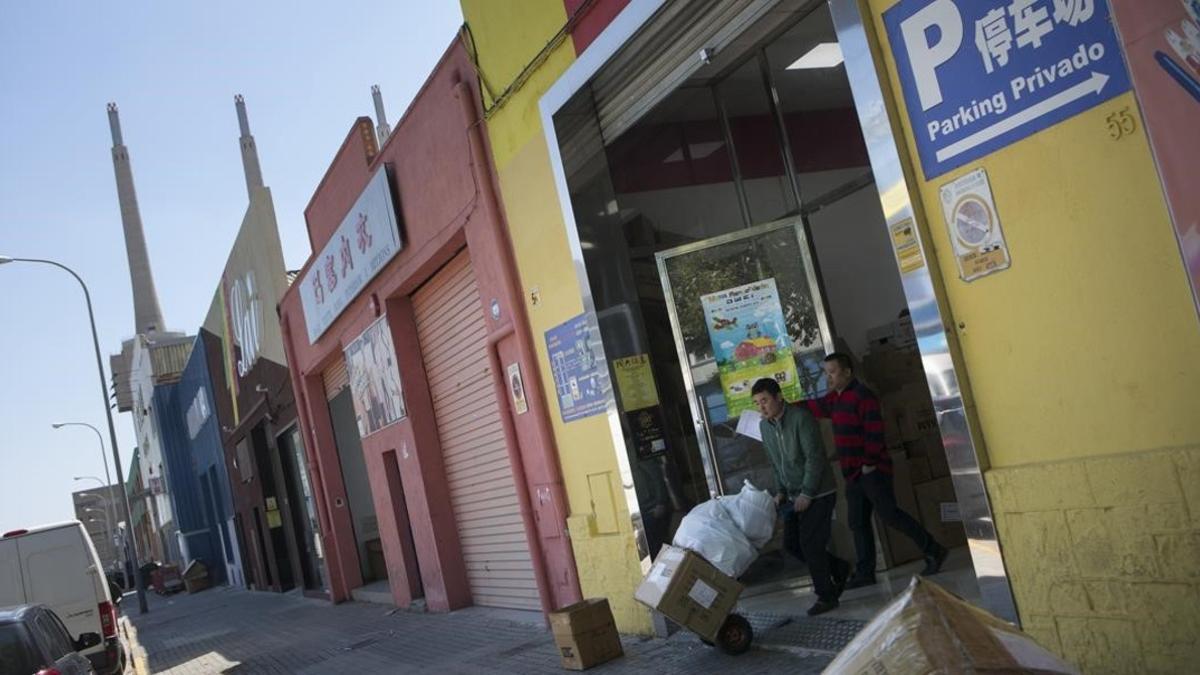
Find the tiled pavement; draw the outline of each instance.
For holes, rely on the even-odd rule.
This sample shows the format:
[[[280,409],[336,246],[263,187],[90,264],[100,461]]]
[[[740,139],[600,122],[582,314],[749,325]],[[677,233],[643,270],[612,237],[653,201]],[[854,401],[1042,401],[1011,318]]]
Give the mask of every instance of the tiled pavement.
[[[191,675],[218,673],[562,673],[551,635],[543,626],[503,617],[477,608],[446,614],[409,612],[375,604],[351,602],[336,605],[298,597],[217,587],[197,594],[151,598],[151,612],[139,617],[132,596],[123,604],[136,631],[130,631],[144,652],[146,672]],[[819,672],[862,623],[835,619],[791,619],[777,615],[751,616],[756,631],[755,646],[743,656],[728,656],[704,645],[686,630],[663,639],[623,636],[625,657],[590,670],[599,673],[712,673],[736,671],[740,675]]]

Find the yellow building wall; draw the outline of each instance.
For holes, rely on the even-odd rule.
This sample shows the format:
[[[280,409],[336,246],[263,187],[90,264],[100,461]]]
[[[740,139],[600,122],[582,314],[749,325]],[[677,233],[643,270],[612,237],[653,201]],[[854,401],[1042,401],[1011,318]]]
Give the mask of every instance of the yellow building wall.
[[[574,47],[569,37],[550,54],[519,90],[489,116],[487,123],[504,207],[538,356],[542,386],[551,394],[555,389],[543,335],[545,331],[581,313],[583,309],[538,108],[539,99],[575,59]],[[570,510],[568,525],[584,597],[608,597],[620,632],[649,634],[652,630],[649,611],[632,599],[642,574],[629,512],[626,506],[607,419],[601,415],[563,424],[556,402],[551,401],[552,419]],[[567,21],[562,0],[525,0],[515,3],[486,0],[462,0],[462,9],[475,41],[480,69],[494,95],[499,96]]]
[[[919,166],[910,165],[910,188],[923,214],[922,236],[937,258],[949,326],[961,347],[986,451],[986,478],[1007,566],[1023,624],[1031,634],[1089,672],[1187,672],[1200,662],[1200,463],[1200,327],[1134,94],[1128,93],[950,173],[926,182]],[[939,187],[976,167],[986,168],[1012,259],[1012,268],[970,283],[960,281],[938,197]],[[895,0],[859,0],[878,41],[891,91],[901,91],[881,15]],[[1137,132],[1115,141],[1109,136],[1106,116],[1125,109],[1140,120]],[[918,156],[911,130],[904,128],[902,142],[910,157]],[[896,96],[897,120],[907,120],[903,100]]]

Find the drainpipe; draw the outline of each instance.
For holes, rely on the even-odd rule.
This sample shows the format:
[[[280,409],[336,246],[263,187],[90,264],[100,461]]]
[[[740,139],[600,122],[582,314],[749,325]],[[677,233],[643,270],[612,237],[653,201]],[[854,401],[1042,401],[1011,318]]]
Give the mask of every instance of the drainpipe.
[[[501,401],[509,399],[497,344],[508,335],[515,335],[517,351],[522,361],[528,364],[535,363],[521,296],[514,284],[516,269],[506,232],[499,232],[495,239],[506,273],[502,277],[503,291],[509,311],[509,325],[501,328],[489,336],[489,358],[494,374],[493,382]],[[542,542],[530,501],[529,488],[512,413],[503,416],[503,424],[511,463],[521,483],[518,493],[521,512],[531,550],[544,613],[548,615],[554,608],[554,587],[550,580]],[[484,164],[488,157],[482,129],[483,123],[477,112],[474,98],[468,85],[460,80],[454,84],[455,95],[459,102],[471,150],[470,162],[476,187],[492,223],[502,228],[506,225],[489,168]],[[561,470],[553,450],[555,446],[547,424],[535,423],[538,439],[552,474],[561,478]],[[564,533],[564,562],[568,584],[575,589],[575,595],[580,595],[576,565],[570,543]],[[531,408],[532,414],[545,413],[545,403],[537,377],[531,377],[527,383],[527,392],[534,393],[542,411]],[[560,481],[551,497],[561,505],[565,504],[565,494]]]

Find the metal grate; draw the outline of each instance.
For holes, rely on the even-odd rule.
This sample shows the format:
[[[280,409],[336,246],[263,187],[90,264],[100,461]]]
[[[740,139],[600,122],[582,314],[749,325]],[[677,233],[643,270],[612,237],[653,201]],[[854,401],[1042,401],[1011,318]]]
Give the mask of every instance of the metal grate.
[[[789,617],[772,614],[755,614],[747,616],[755,632],[755,646],[771,649],[801,650],[834,654],[839,652],[867,625],[865,621],[819,617]]]

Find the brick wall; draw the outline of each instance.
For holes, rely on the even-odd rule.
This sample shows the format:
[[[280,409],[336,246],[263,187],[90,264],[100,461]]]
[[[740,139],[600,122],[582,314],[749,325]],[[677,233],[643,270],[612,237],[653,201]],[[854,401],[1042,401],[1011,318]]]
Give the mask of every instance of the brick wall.
[[[1036,639],[1090,673],[1195,672],[1200,655],[1200,446],[992,469],[986,476],[1006,561],[1023,626]]]

